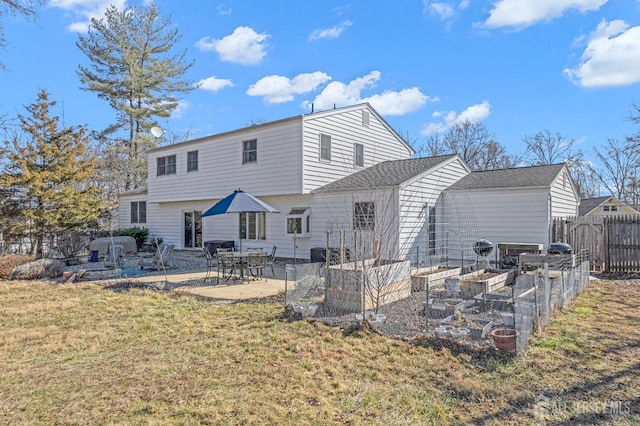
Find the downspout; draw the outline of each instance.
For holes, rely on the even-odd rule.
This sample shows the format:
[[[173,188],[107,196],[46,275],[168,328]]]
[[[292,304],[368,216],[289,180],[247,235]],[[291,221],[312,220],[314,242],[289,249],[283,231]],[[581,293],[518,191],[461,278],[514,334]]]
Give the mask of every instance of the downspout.
[[[547,224],[547,248],[551,244],[551,240],[552,236],[551,237],[553,219],[552,198],[551,190],[549,190],[548,198],[549,212]]]

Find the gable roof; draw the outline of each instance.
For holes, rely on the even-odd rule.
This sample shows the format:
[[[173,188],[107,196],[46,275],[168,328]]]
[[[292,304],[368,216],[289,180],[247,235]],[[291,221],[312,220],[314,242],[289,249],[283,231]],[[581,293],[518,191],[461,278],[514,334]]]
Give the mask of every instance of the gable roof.
[[[467,175],[448,188],[448,190],[474,190],[500,188],[520,188],[549,187],[565,166],[565,163],[558,164],[524,167],[493,170],[487,171],[475,171]]]
[[[579,209],[579,216],[584,216],[591,211],[596,208],[610,198],[612,196],[602,196],[604,197],[589,198],[580,200]]]
[[[440,164],[457,157],[456,153],[451,155],[384,161],[318,188],[312,191],[312,193],[359,189],[372,189],[376,188],[397,186],[435,167]]]
[[[233,134],[240,134],[256,130],[257,129],[280,124],[291,121],[299,121],[303,123],[308,120],[310,120],[324,116],[338,113],[351,109],[366,108],[374,115],[378,118],[385,128],[407,148],[412,156],[416,152],[407,141],[401,136],[397,132],[368,102],[320,111],[313,111],[309,113],[289,117],[268,122],[253,124],[245,127],[188,140],[152,148],[146,151],[149,153],[172,149],[179,145],[196,144],[204,141],[227,136]]]

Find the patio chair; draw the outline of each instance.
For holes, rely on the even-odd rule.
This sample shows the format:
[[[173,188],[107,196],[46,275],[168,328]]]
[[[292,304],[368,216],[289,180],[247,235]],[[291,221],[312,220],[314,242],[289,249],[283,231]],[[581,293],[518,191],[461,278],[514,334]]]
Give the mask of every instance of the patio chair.
[[[265,268],[266,270],[266,260],[267,256],[264,252],[257,251],[253,252],[248,253],[246,266],[247,270],[254,278],[259,279],[263,277],[266,279]]]
[[[205,280],[208,280],[210,278],[211,272],[213,268],[216,264],[216,260],[214,255],[210,252],[206,246],[203,249],[203,253],[205,257],[206,261],[206,265],[207,269],[205,277]]]
[[[233,249],[223,248],[219,248],[216,250],[217,266],[217,283],[221,282],[220,281],[220,276],[225,281],[229,280],[234,275],[236,270],[240,266],[236,260]]]
[[[271,268],[273,278],[275,278],[275,274],[274,269],[275,259],[277,248],[274,244],[271,254],[267,256],[265,264],[265,271],[267,266]]]
[[[107,254],[104,261],[104,268],[115,268],[117,267],[119,268],[123,267],[124,257],[123,253],[124,249],[123,245],[110,245],[107,250]]]
[[[143,269],[146,267],[154,268],[157,270],[166,269],[171,263],[172,255],[175,245],[171,244],[163,243],[158,246],[158,247],[154,256],[149,258],[142,258],[140,261],[140,268]]]

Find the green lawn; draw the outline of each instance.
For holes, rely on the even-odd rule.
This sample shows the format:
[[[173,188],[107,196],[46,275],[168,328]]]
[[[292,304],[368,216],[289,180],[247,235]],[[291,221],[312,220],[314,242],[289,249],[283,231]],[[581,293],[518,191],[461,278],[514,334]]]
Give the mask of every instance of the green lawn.
[[[285,321],[281,304],[214,304],[192,298],[140,290],[117,293],[94,285],[52,285],[48,283],[0,281],[0,424],[326,424],[373,425],[474,424],[539,424],[546,418],[549,424],[570,423],[639,424],[640,416],[640,285],[624,281],[596,281],[539,336],[531,340],[527,353],[521,357],[477,357],[416,343],[396,340],[365,331],[346,332],[315,321]]]

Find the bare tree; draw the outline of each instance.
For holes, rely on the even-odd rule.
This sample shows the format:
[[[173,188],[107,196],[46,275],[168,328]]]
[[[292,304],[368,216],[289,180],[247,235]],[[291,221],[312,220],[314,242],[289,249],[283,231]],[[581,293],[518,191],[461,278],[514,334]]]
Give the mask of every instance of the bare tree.
[[[0,17],[11,16],[19,16],[30,22],[36,21],[38,17],[38,13],[36,9],[37,6],[46,4],[46,0],[0,0]],[[4,33],[2,24],[0,22],[0,50],[6,50],[8,43]],[[6,67],[2,61],[0,61],[0,69],[6,70]]]
[[[521,160],[521,156],[508,153],[505,147],[494,139],[494,135],[490,132],[482,122],[475,122],[467,120],[452,127],[443,135],[436,133],[430,135],[419,149],[418,152],[426,156],[436,156],[458,153],[473,170],[489,170],[513,167]]]
[[[528,161],[534,165],[547,165],[561,163],[569,160],[576,155],[573,148],[576,143],[575,139],[569,139],[565,136],[559,133],[553,133],[545,129],[533,135],[528,136],[524,136],[523,140],[526,145],[526,156]]]
[[[594,167],[593,172],[597,180],[614,196],[626,202],[634,204],[638,197],[636,184],[640,179],[638,173],[640,169],[640,153],[637,148],[637,144],[633,138],[628,138],[624,143],[617,139],[608,138],[606,144],[601,148],[594,147],[594,154],[603,167],[598,168]]]

